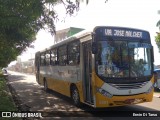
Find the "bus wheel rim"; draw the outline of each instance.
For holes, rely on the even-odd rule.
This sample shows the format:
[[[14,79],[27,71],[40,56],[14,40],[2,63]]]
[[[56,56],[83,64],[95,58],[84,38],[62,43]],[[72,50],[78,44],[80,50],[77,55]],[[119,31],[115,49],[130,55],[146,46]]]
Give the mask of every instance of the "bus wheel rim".
[[[43,89],[47,90],[47,82],[45,80],[45,86],[44,84],[45,88]]]
[[[79,96],[78,95],[78,91],[75,89],[73,92],[73,99],[75,103],[78,103]]]

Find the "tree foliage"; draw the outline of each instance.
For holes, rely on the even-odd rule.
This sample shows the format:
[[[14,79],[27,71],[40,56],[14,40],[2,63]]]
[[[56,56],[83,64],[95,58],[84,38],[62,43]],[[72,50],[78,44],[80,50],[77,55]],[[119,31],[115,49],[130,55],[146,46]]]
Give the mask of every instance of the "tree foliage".
[[[155,38],[156,43],[158,47],[160,53],[160,33],[157,33],[157,36]]]
[[[157,32],[157,36],[155,37],[155,41],[159,49],[159,53],[160,51],[160,32]],[[159,26],[159,31],[160,29],[160,20],[159,20],[156,25],[158,28]],[[158,12],[159,16],[160,14],[160,9]]]
[[[63,3],[66,9],[66,13],[71,15],[72,14],[73,14],[75,10],[78,10],[79,6],[79,0],[75,0],[75,2],[72,2],[69,0],[21,0],[0,0],[0,66],[3,67],[8,66],[6,65],[17,58],[15,57],[22,53],[28,46],[29,48],[31,44],[35,39],[35,37],[37,33],[40,29],[46,29],[53,34],[55,33],[55,25],[54,23],[57,18],[58,20],[58,14],[56,13],[54,9],[55,5],[62,3]]]

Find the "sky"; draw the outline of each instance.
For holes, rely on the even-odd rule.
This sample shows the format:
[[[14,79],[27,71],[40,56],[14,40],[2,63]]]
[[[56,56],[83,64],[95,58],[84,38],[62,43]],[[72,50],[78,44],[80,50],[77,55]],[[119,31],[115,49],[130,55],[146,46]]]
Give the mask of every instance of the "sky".
[[[160,14],[158,14],[158,10],[160,10],[160,0],[109,0],[105,3],[106,0],[89,0],[89,4],[87,6],[85,3],[81,3],[80,10],[72,16],[66,15],[65,12],[63,5],[57,5],[55,9],[57,12],[60,20],[55,23],[56,27],[56,30],[64,29],[70,27],[77,27],[91,30],[96,26],[102,25],[103,26],[114,26],[129,27],[147,30],[148,31],[150,32],[152,45],[154,46],[155,65],[160,65],[160,54],[158,51],[157,44],[156,46],[155,40],[156,32],[159,32],[159,28],[155,26],[159,19],[160,21]],[[52,36],[46,31],[42,30],[41,29],[37,35],[36,40],[33,44],[35,46],[34,49],[29,48],[29,49],[20,56],[23,62],[31,58],[34,58],[34,54],[35,52],[43,49],[54,44],[54,36]]]

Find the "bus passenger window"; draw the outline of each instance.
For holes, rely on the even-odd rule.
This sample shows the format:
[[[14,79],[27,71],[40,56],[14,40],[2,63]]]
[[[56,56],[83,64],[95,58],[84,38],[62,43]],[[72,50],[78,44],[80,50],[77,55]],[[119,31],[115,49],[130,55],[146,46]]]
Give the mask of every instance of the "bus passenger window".
[[[52,49],[51,52],[51,65],[54,65],[52,66],[57,65],[57,49]]]
[[[44,66],[46,62],[45,61],[45,54],[43,53],[41,54],[40,65],[43,66]]]
[[[67,46],[65,45],[60,47],[59,46],[58,53],[58,57],[59,65],[66,65],[67,63]]]
[[[77,42],[71,42],[68,46],[68,64],[71,65],[79,65],[80,61],[80,53],[79,48],[80,50],[79,45],[79,41],[75,41]]]
[[[47,51],[45,55],[46,65],[50,65],[50,51]]]
[[[78,53],[75,55],[77,56],[76,59],[76,63],[79,64],[80,62],[80,54]]]
[[[56,59],[54,62],[54,65],[59,65],[59,63]]]

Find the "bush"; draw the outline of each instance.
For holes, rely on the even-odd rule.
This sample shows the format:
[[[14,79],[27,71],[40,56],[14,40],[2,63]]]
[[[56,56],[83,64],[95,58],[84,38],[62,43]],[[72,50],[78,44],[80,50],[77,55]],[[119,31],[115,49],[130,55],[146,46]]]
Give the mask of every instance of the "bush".
[[[9,91],[7,86],[6,81],[3,75],[0,75],[0,104],[1,102],[0,107],[0,111],[17,111],[16,107],[12,99],[12,97]]]

